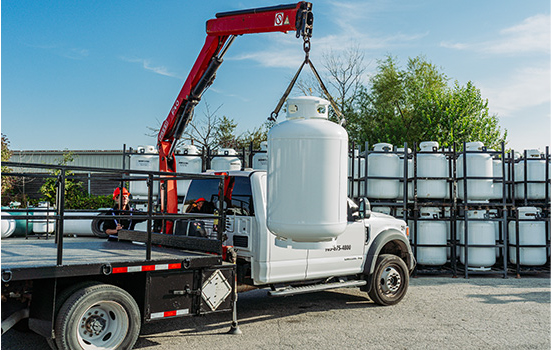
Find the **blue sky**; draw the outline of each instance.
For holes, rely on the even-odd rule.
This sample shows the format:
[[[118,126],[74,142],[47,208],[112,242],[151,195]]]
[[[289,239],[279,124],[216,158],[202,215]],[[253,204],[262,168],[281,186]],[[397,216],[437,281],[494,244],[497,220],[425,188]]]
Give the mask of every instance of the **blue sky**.
[[[1,131],[8,136],[13,150],[117,149],[155,143],[157,139],[147,136],[148,127],[158,127],[166,117],[204,42],[206,21],[219,12],[275,5],[286,2],[281,0],[203,1],[170,0],[158,1],[55,1],[1,0]],[[550,79],[550,0],[513,1],[495,0],[340,1],[314,0],[314,28],[311,58],[321,72],[323,54],[330,51],[337,54],[355,46],[365,53],[365,83],[376,68],[377,61],[390,53],[404,66],[409,57],[423,55],[450,78],[462,84],[472,80],[489,102],[490,112],[498,114],[501,126],[509,131],[509,148],[543,148],[551,144]],[[230,49],[213,85],[206,93],[196,111],[195,120],[203,117],[206,104],[239,123],[239,133],[260,126],[270,114],[303,59],[302,43],[293,34],[272,33],[245,35],[238,38]]]

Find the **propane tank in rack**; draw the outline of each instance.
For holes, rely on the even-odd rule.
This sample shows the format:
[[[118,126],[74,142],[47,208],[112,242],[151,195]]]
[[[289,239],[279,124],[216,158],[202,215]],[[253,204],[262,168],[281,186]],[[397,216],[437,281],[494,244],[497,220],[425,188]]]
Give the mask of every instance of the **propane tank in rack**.
[[[458,178],[464,177],[464,172],[469,177],[482,178],[480,179],[471,179],[467,180],[467,199],[465,199],[464,190],[464,180],[458,180],[458,196],[461,200],[474,201],[486,201],[494,197],[493,180],[493,163],[491,155],[485,151],[484,143],[480,142],[470,142],[466,144],[466,153],[461,154],[457,160],[457,174]],[[466,172],[463,171],[466,163]]]
[[[433,153],[438,151],[439,144],[435,141],[426,141],[420,143],[420,151],[417,155],[417,177],[422,178],[444,178],[448,177],[448,166],[445,155],[441,153]],[[446,179],[422,180],[421,179],[417,181],[417,194],[418,198],[427,199],[444,199],[450,196],[447,194],[449,193]]]
[[[539,219],[541,215],[541,209],[534,207],[518,207],[519,227],[519,247],[520,265],[535,266],[539,266],[544,265],[547,261],[545,228],[546,222]],[[517,264],[517,252],[516,245],[517,241],[516,228],[516,221],[509,221],[509,256],[512,264]],[[524,244],[532,247],[522,247]]]
[[[419,265],[437,266],[444,265],[447,260],[447,229],[446,222],[439,220],[442,216],[442,212],[439,208],[431,207],[421,207],[419,211],[420,215],[417,226],[417,245],[428,245],[425,247],[417,247],[417,260]]]
[[[459,221],[459,227],[460,245],[470,245],[465,256],[466,251],[464,246],[460,250],[460,260],[463,265],[468,265],[468,269],[475,270],[490,270],[492,266],[496,263],[496,253],[495,248],[489,246],[495,246],[496,242],[496,237],[495,233],[496,227],[492,221],[482,219],[489,219],[486,210],[468,210],[466,214],[468,218],[468,240],[466,240],[465,229],[465,221]],[[477,247],[474,245],[481,245]]]
[[[217,171],[222,171],[241,170],[242,166],[242,163],[238,156],[238,153],[234,149],[228,148],[223,148],[218,150],[217,156],[214,157],[211,162],[211,169]]]
[[[260,152],[255,153],[253,157],[252,166],[253,164],[253,169],[258,170],[267,170],[268,159],[267,158],[267,145],[268,145],[267,141],[264,141],[260,143]]]
[[[159,160],[157,151],[155,147],[151,145],[139,145],[135,153],[130,154],[130,170],[151,171],[159,171]],[[130,181],[129,189],[130,193],[136,198],[140,199],[148,197],[148,191],[147,182],[143,180]],[[153,187],[153,194],[154,196],[158,195],[158,182]],[[133,176],[140,177],[145,177],[144,174],[133,174]]]
[[[547,163],[545,159],[538,149],[532,149],[530,150],[526,150],[526,159],[521,159],[515,167],[515,181],[518,182],[515,186],[515,197],[518,199],[523,199],[525,191],[525,180],[528,180],[526,198],[529,200],[540,200],[545,199],[545,183],[529,183],[535,181],[541,182],[545,181],[546,172],[545,168]],[[548,164],[549,169],[549,173],[551,176],[551,164]],[[526,169],[526,176],[525,173],[525,167]]]
[[[202,162],[201,153],[197,147],[193,145],[184,145],[176,149],[175,154],[176,163],[177,163],[176,169],[178,173],[202,173]],[[177,188],[178,196],[185,196],[191,180],[177,180]]]
[[[367,192],[367,197],[375,199],[400,199],[400,182],[398,179],[401,173],[401,164],[399,156],[393,152],[393,145],[386,143],[379,143],[374,145],[374,149],[375,153],[368,154],[368,177],[385,177],[391,179],[368,179]]]

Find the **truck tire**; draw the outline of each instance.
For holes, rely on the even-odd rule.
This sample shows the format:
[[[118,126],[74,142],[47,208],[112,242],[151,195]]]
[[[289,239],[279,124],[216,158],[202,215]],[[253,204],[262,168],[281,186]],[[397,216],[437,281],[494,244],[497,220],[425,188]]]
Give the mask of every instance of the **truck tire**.
[[[137,340],[141,325],[141,320],[139,308],[132,296],[121,288],[112,285],[102,284],[97,284],[82,288],[73,293],[62,305],[57,315],[55,323],[55,345],[60,349],[68,349],[72,350],[83,349],[131,349]]]
[[[91,225],[91,229],[94,235],[100,238],[107,238],[108,234],[105,233],[103,229],[104,219],[96,218],[94,220],[93,218]]]
[[[89,286],[100,284],[99,282],[95,281],[84,281],[86,282],[81,282],[70,286],[59,292],[57,296],[56,296],[54,316],[58,316],[59,311],[66,300],[78,290],[82,289]],[[48,344],[52,350],[59,350],[55,339],[51,338],[45,338]]]
[[[409,273],[404,261],[397,256],[390,254],[383,254],[378,257],[375,269],[371,278],[371,288],[368,294],[369,296],[376,304],[384,306],[393,305],[401,301],[407,292],[409,281]]]

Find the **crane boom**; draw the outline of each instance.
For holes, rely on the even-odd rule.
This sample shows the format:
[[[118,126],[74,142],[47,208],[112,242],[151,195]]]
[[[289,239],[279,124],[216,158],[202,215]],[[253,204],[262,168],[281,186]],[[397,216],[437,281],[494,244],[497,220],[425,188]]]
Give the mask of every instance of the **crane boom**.
[[[167,172],[176,172],[176,163],[174,159],[174,150],[177,142],[181,137],[186,127],[192,119],[194,109],[201,99],[203,93],[213,82],[217,70],[223,61],[223,57],[237,35],[256,33],[296,31],[297,38],[302,35],[305,39],[311,37],[313,21],[312,4],[304,0],[294,4],[283,5],[220,13],[216,14],[216,18],[208,20],[206,26],[207,38],[190,72],[167,117],[161,126],[158,136],[158,144],[160,167],[160,171]],[[161,201],[161,208],[165,213],[177,213],[177,192],[175,180],[167,180],[162,182]],[[162,230],[166,233],[171,233],[171,222]]]

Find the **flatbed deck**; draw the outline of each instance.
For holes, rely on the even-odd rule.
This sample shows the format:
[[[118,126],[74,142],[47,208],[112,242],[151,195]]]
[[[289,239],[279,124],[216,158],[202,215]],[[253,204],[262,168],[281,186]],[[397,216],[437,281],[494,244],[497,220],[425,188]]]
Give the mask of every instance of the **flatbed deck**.
[[[186,261],[186,266],[193,267],[221,264],[219,256],[205,253],[166,247],[152,246],[151,260],[146,261],[146,245],[137,243],[110,241],[98,238],[80,238],[64,237],[63,242],[63,254],[62,265],[57,266],[57,246],[53,237],[48,239],[32,237],[27,239],[21,238],[9,238],[1,241],[1,257],[2,279],[8,270],[11,276],[9,280],[16,280],[59,277],[75,275],[88,275],[105,274],[106,267],[129,266],[143,264],[160,264]]]

